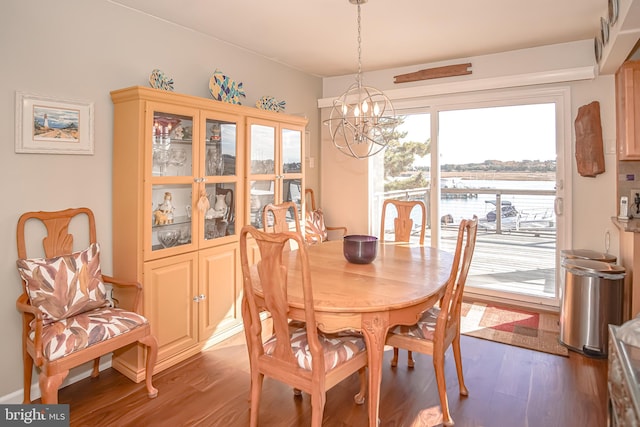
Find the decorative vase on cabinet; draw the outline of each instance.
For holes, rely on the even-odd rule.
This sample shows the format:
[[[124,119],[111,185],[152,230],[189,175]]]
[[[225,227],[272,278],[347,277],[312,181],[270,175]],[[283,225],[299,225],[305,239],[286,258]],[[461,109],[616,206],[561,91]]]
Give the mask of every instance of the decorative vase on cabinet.
[[[142,283],[144,290],[143,309],[159,342],[156,373],[241,330],[241,273],[239,263],[238,235],[250,206],[245,195],[249,185],[245,177],[246,125],[249,117],[272,120],[277,127],[282,122],[289,122],[303,130],[306,122],[300,118],[217,101],[144,87],[132,87],[111,92],[114,109],[113,178],[113,274]],[[144,380],[144,356],[139,346],[114,355],[112,365],[135,382]],[[168,193],[172,219],[156,218],[155,211],[166,215]],[[116,295],[124,306],[130,302],[129,295]],[[294,177],[302,182],[302,171]]]

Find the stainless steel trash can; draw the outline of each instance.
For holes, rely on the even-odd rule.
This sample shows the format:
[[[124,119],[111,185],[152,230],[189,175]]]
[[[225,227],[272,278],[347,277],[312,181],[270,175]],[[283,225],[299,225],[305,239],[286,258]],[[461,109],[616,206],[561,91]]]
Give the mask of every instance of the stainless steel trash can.
[[[617,259],[614,255],[609,254],[587,249],[568,249],[561,251],[561,261],[565,262],[564,261],[568,259],[577,259],[592,260],[610,263],[615,263]]]
[[[613,263],[584,259],[565,259],[562,264],[565,271],[565,279],[560,316],[560,342],[570,349],[591,357],[606,357],[608,353],[608,324],[621,325],[622,319],[623,287],[625,272],[624,268]]]

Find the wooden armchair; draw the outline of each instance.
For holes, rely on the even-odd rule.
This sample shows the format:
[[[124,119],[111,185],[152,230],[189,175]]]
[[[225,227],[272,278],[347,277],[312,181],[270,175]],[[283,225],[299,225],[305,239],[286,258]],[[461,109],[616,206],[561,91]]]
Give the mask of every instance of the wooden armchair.
[[[251,226],[244,226],[240,235],[240,248],[244,290],[242,304],[243,320],[249,353],[251,376],[251,403],[250,426],[257,427],[262,384],[265,375],[292,386],[311,395],[312,415],[312,427],[321,427],[327,390],[358,371],[360,375],[360,391],[355,397],[356,404],[363,404],[367,383],[366,375],[367,355],[364,339],[357,333],[324,334],[316,328],[312,285],[306,248],[301,234],[292,232],[266,233]],[[302,272],[302,296],[304,305],[305,321],[297,328],[293,328],[289,322],[287,264],[293,255],[300,264]],[[262,325],[259,314],[264,309],[272,314],[274,334],[264,342],[262,338]],[[248,245],[248,236],[252,236],[259,248],[261,261],[253,269],[249,266]],[[299,248],[295,255],[285,249],[291,239]]]
[[[438,306],[426,311],[415,325],[409,326],[396,326],[389,331],[386,341],[387,345],[432,355],[440,401],[443,415],[444,425],[450,426],[454,424],[449,411],[446,389],[444,367],[445,351],[452,345],[459,383],[460,395],[468,396],[468,391],[464,383],[460,345],[460,329],[461,307],[463,293],[474,251],[477,232],[478,219],[475,215],[472,220],[462,220],[460,224],[452,269],[446,287],[445,293]],[[397,352],[391,362],[392,366],[397,366]]]
[[[58,400],[58,389],[71,368],[93,360],[92,378],[99,375],[99,357],[135,342],[139,342],[147,347],[146,366],[146,387],[149,398],[157,397],[158,390],[152,386],[152,376],[157,354],[157,342],[146,318],[136,313],[141,298],[142,286],[138,283],[123,282],[101,274],[94,215],[88,207],[51,212],[29,212],[20,216],[17,227],[18,270],[22,279],[23,291],[15,305],[22,315],[23,333],[22,341],[24,380],[24,404],[32,402],[30,394],[33,364],[40,369],[39,382],[42,404],[56,404]],[[134,311],[112,308],[106,294],[105,282],[115,286],[127,286],[137,289]],[[89,248],[74,252],[73,235],[69,233],[69,226],[73,219],[78,218],[74,223],[82,224],[82,219],[87,216]],[[27,245],[38,240],[33,238],[37,230],[42,240],[44,258],[27,258]],[[36,224],[26,226],[31,219]],[[44,226],[37,229],[38,220]],[[27,228],[31,238],[25,238]]]
[[[342,236],[347,235],[347,227],[343,226],[326,226],[322,209],[316,207],[315,196],[313,190],[308,187],[305,191],[305,197],[309,198],[311,209],[306,211],[305,216],[305,239],[308,244],[314,244],[323,242],[329,240],[329,232],[336,231],[340,231]]]
[[[392,199],[387,199],[383,202],[381,218],[381,229],[379,238],[381,243],[385,241],[385,228],[386,212],[389,205],[393,205],[396,209],[397,215],[394,221],[394,234],[396,242],[409,242],[413,228],[413,221],[411,218],[411,213],[416,206],[420,207],[422,222],[420,233],[419,244],[423,246],[424,242],[426,225],[426,209],[423,201],[403,201]]]

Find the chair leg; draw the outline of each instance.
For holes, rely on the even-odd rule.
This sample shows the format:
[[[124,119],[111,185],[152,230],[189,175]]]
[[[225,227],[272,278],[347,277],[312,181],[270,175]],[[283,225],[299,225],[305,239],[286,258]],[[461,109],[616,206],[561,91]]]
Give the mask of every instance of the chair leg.
[[[393,350],[393,357],[391,361],[391,365],[392,367],[396,367],[397,366],[398,358],[398,354],[399,352],[397,347],[394,347]]]
[[[261,395],[262,386],[264,375],[256,372],[251,372],[251,386],[250,409],[250,427],[258,427],[259,404]]]
[[[58,390],[63,381],[67,376],[70,371],[67,370],[51,376],[47,376],[42,370],[39,376],[39,383],[41,394],[41,400],[42,404],[58,404]]]
[[[461,353],[460,344],[460,336],[459,331],[454,338],[452,344],[453,351],[459,383],[460,395],[468,396],[468,390],[464,382],[463,373]]]
[[[366,374],[366,369],[367,368],[363,367],[359,369],[359,373],[360,389],[358,393],[354,396],[354,400],[356,404],[361,405],[365,402],[367,388],[368,380]]]
[[[30,395],[32,378],[33,366],[34,362],[30,355],[27,353],[26,349],[23,349],[23,385],[24,389],[23,394],[23,404],[31,404],[31,399]]]
[[[154,335],[149,335],[139,340],[140,342],[147,347],[146,363],[145,372],[145,379],[148,397],[153,398],[157,397],[159,391],[153,386],[152,381],[153,372],[154,370],[157,357],[157,346],[158,348],[157,340]]]
[[[408,351],[407,362],[408,368],[414,368],[415,364],[414,360],[412,356],[412,351]]]
[[[312,418],[311,427],[321,427],[323,419],[324,408],[326,400],[326,396],[324,391],[312,393],[311,397],[312,413]]]
[[[443,416],[443,426],[453,426],[454,422],[450,415],[447,396],[444,368],[444,350],[434,349],[433,362],[441,408]]]
[[[92,378],[95,378],[99,376],[99,369],[100,357],[99,357],[95,359],[94,359],[92,372],[91,375]]]

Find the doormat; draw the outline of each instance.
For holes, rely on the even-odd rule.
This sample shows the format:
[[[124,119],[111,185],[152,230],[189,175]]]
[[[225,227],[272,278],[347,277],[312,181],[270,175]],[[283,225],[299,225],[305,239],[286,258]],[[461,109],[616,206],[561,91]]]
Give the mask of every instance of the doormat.
[[[554,313],[540,313],[481,303],[469,303],[463,302],[461,310],[461,333],[465,335],[489,340],[543,352],[564,356],[568,356],[568,349],[559,342],[559,315]]]

